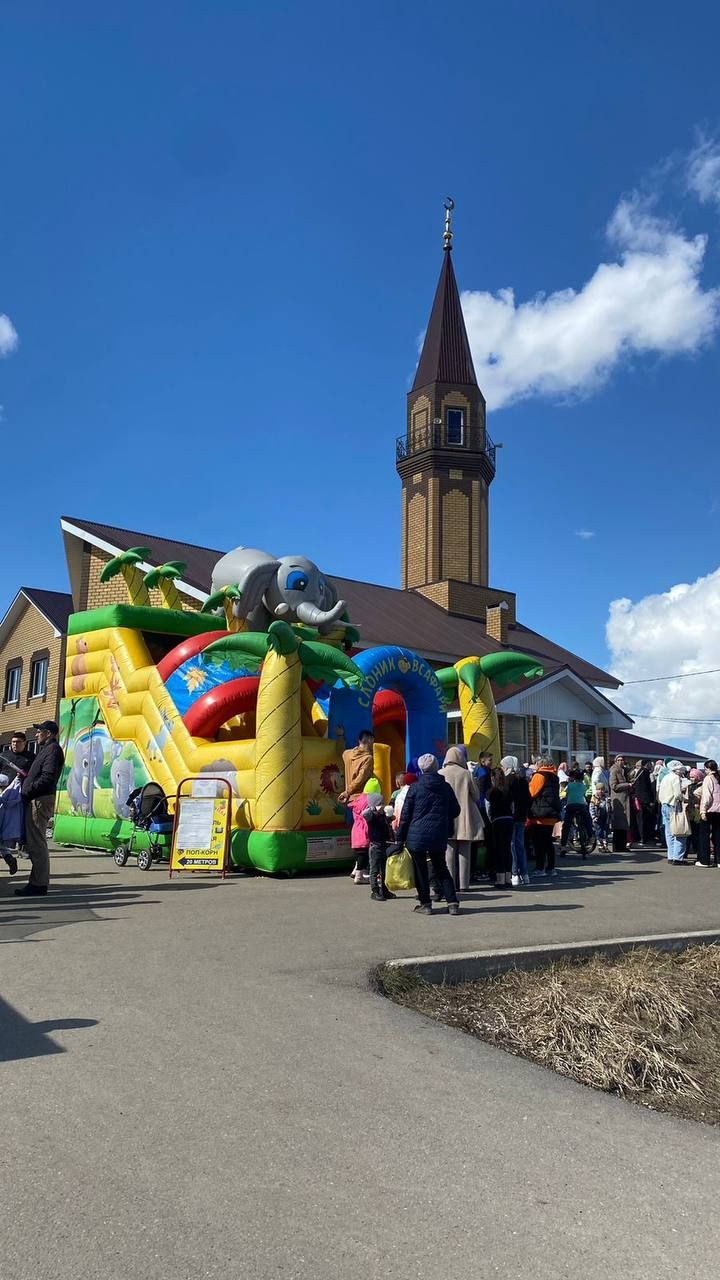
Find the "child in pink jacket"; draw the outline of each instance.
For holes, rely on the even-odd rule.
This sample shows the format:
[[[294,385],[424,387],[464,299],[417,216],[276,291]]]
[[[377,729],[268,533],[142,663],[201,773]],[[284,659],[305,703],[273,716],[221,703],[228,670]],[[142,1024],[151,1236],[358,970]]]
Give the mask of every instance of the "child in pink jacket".
[[[372,794],[381,794],[381,787],[379,781],[375,778],[371,778],[365,787],[363,793],[352,798],[349,802],[348,806],[353,816],[353,821],[351,833],[351,848],[356,856],[356,862],[352,875],[355,885],[369,884],[369,835],[367,823],[363,815],[367,807],[367,795]]]

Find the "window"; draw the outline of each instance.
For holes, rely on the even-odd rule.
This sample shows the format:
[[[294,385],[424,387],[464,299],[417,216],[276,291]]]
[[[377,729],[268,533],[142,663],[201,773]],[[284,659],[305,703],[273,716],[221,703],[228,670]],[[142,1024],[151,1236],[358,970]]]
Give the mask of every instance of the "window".
[[[503,715],[503,754],[515,756],[521,765],[528,760],[527,745],[527,721],[525,716],[515,715]]]
[[[589,723],[577,723],[577,740],[578,748],[574,755],[579,764],[584,764],[594,759],[598,755],[597,744],[597,726]]]
[[[450,713],[447,717],[447,741],[448,747],[462,745],[463,741],[463,729],[461,716],[457,713]]]
[[[6,668],[5,689],[5,694],[4,699],[5,703],[18,703],[20,695],[21,669],[20,664]]]
[[[448,445],[457,446],[462,446],[464,439],[464,410],[459,408],[450,408],[446,410],[446,440]]]
[[[44,697],[47,691],[47,681],[49,660],[46,656],[33,661],[31,665],[30,692],[30,697]]]
[[[570,746],[569,723],[565,721],[540,719],[540,742],[541,754],[550,758],[555,765],[563,761],[569,761],[570,755]]]

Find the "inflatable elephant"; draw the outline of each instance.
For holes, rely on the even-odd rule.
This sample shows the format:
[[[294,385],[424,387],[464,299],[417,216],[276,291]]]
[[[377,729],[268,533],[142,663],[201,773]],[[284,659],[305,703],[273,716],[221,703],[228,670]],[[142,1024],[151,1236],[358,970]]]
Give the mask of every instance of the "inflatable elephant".
[[[67,781],[67,791],[74,812],[86,816],[94,816],[94,791],[97,784],[97,778],[104,764],[104,750],[103,735],[91,732],[79,735],[74,744],[72,762]]]
[[[215,592],[224,586],[238,585],[242,596],[233,606],[234,616],[247,620],[250,630],[265,630],[275,618],[307,624],[326,636],[340,625],[347,604],[339,599],[335,588],[324,576],[314,562],[302,556],[286,556],[278,559],[267,553],[256,549],[239,547],[225,555],[214,567],[211,590]]]
[[[131,760],[120,757],[114,750],[110,771],[113,807],[118,816],[125,819],[129,818],[129,811],[127,803],[128,797],[135,787],[135,769]],[[117,746],[121,748],[121,744],[112,744]]]

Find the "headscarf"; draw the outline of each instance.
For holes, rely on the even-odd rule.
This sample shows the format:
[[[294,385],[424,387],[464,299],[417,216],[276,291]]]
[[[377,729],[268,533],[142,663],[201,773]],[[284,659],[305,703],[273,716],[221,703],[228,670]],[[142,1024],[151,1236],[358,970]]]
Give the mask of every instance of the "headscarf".
[[[597,756],[593,761],[593,767],[603,769],[605,768],[605,757]]]
[[[695,768],[691,768],[689,772],[689,777],[691,781],[695,782],[702,781],[704,776],[701,770]]]
[[[683,773],[686,771],[686,767],[680,760],[670,760],[667,764],[668,770],[677,773]]]
[[[418,762],[419,769],[423,773],[430,773],[438,771],[438,762],[435,756],[429,753],[425,753],[419,757]]]
[[[456,765],[462,768],[467,768],[467,757],[463,753],[458,746],[452,746],[446,752],[443,763],[443,767],[450,765]]]
[[[514,756],[504,756],[500,762],[500,766],[506,776],[519,771],[519,765],[518,758]]]

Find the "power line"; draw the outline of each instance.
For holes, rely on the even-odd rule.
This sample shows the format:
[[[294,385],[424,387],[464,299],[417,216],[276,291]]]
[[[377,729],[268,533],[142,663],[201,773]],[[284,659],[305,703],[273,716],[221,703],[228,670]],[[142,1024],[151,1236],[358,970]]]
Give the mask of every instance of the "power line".
[[[696,719],[662,716],[654,716],[638,711],[629,711],[625,713],[633,719],[641,719],[651,721],[657,723],[673,723],[691,725],[720,725],[720,719],[716,718],[704,719]]]
[[[720,668],[698,671],[686,673],[680,673],[673,675],[664,676],[625,681],[623,685],[632,685],[681,679],[710,674],[720,673]]]

